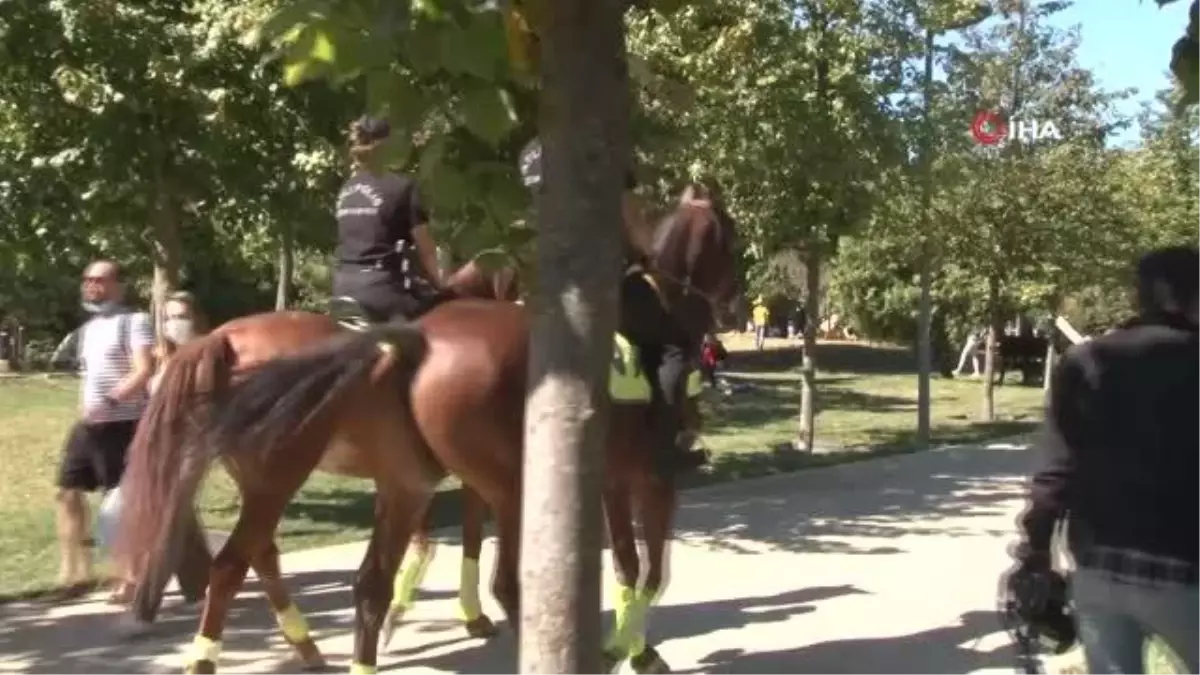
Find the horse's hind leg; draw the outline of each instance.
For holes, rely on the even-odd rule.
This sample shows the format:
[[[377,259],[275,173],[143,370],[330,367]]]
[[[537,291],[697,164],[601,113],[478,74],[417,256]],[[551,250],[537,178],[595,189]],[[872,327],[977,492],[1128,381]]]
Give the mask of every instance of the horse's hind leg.
[[[356,576],[353,590],[356,610],[355,619],[354,660],[351,666],[351,673],[376,673],[379,636],[392,595],[392,583],[398,570],[418,518],[425,510],[432,495],[410,492],[401,489],[377,493],[376,522],[368,548]]]
[[[481,555],[484,522],[487,515],[487,505],[475,491],[464,485],[461,492],[462,499],[463,525],[462,535],[463,555],[460,577],[459,598],[460,612],[468,634],[475,638],[486,638],[494,636],[497,631],[491,619],[483,612],[479,594],[479,562]]]
[[[241,586],[252,561],[272,543],[272,534],[281,517],[287,496],[243,495],[243,504],[239,518],[229,538],[213,560],[208,590],[198,632],[194,639],[192,650],[186,669],[187,673],[215,673],[221,649],[222,634],[229,607]]]
[[[643,611],[642,632],[632,647],[645,646],[641,649],[630,649],[630,664],[636,673],[670,673],[669,667],[653,647],[647,643],[645,636],[645,615],[664,590],[667,582],[668,546],[671,537],[677,494],[674,487],[656,480],[652,480],[642,484],[638,492],[638,501],[647,554],[647,570],[646,577],[639,595],[644,605]]]
[[[516,480],[512,494],[492,504],[497,530],[497,556],[492,586],[493,595],[501,606],[514,633],[520,632],[520,585],[519,574],[520,546],[521,492],[520,481]]]
[[[282,579],[279,563],[279,551],[273,540],[267,548],[259,552],[252,560],[251,566],[262,583],[267,597],[286,641],[292,646],[307,669],[319,669],[325,666],[324,658],[311,637],[307,621],[294,603],[287,588]]]
[[[460,614],[470,637],[492,638],[497,632],[492,621],[482,610],[479,594],[479,562],[481,551],[484,521],[487,515],[487,506],[475,491],[464,485],[461,489],[463,558],[460,576],[459,599]],[[396,576],[393,589],[393,596],[382,629],[382,643],[385,647],[389,644],[400,621],[415,602],[416,590],[420,587],[437,547],[430,537],[431,528],[430,511],[428,505],[420,519],[420,524],[411,541],[415,548],[415,553]]]
[[[382,636],[381,641],[385,648],[389,645],[399,624],[407,611],[411,609],[415,603],[417,589],[421,586],[436,552],[436,546],[430,537],[430,509],[428,504],[417,520],[418,524],[410,542],[414,553],[396,574],[393,583],[393,595],[381,629]]]

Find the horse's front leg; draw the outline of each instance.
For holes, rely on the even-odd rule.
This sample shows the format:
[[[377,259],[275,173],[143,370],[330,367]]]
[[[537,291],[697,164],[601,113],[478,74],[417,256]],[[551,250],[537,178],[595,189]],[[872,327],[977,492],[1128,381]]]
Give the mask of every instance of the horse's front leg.
[[[630,505],[631,499],[629,490],[624,487],[609,486],[604,489],[603,504],[609,532],[611,549],[617,578],[617,587],[615,597],[615,618],[613,627],[605,643],[603,661],[606,671],[612,671],[630,655],[630,651],[641,630],[644,612],[640,602],[640,592],[638,586],[640,571],[636,538]]]
[[[637,499],[647,553],[647,570],[646,577],[638,594],[641,621],[638,627],[640,631],[632,642],[629,656],[632,669],[638,673],[670,673],[670,668],[646,638],[646,616],[650,607],[660,598],[668,583],[668,548],[672,533],[673,519],[677,503],[677,493],[674,486],[656,479],[639,484]]]

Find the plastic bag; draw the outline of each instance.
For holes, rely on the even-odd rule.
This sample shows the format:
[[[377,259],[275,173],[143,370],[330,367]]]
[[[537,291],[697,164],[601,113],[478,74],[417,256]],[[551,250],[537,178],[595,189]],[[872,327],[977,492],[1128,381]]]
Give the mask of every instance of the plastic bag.
[[[116,535],[116,529],[120,520],[122,504],[120,486],[114,488],[107,492],[99,508],[96,521],[96,538],[98,548],[102,551],[107,551],[112,544]]]

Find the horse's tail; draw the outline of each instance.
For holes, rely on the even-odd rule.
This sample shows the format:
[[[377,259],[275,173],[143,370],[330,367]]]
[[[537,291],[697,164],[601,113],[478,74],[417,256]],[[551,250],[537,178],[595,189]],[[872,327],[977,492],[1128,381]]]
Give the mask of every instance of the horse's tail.
[[[341,336],[311,351],[266,362],[249,373],[245,379],[231,385],[220,404],[207,416],[201,438],[214,452],[226,454],[249,448],[265,457],[277,452],[294,438],[308,430],[312,422],[329,411],[349,392],[368,380],[381,381],[386,377],[392,378],[391,384],[404,390],[424,358],[427,348],[424,336],[414,324],[388,324],[364,333]]]
[[[147,575],[171,566],[160,561],[173,558],[172,552],[183,529],[173,525],[191,514],[194,498],[210,460],[200,445],[191,441],[189,433],[195,421],[228,384],[235,355],[225,335],[215,332],[184,346],[168,362],[155,394],[151,399],[129,448],[127,466],[121,484],[122,510],[114,548],[115,558],[133,573],[139,588],[156,589],[148,593],[139,593],[136,602],[139,616],[149,621],[158,610],[163,584],[145,584]]]

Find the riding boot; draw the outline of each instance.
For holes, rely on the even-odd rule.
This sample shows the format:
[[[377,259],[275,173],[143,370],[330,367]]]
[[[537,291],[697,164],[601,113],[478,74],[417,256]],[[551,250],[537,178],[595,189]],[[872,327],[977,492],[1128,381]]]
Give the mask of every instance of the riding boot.
[[[671,455],[673,468],[678,472],[685,472],[694,470],[707,463],[707,455],[701,451],[693,449],[695,439],[694,434],[684,428],[683,410],[686,400],[686,378],[688,373],[687,360],[683,349],[675,345],[666,345],[663,350],[657,378],[664,400],[664,420],[662,433],[666,441],[663,447]],[[669,436],[667,428],[669,423]]]

